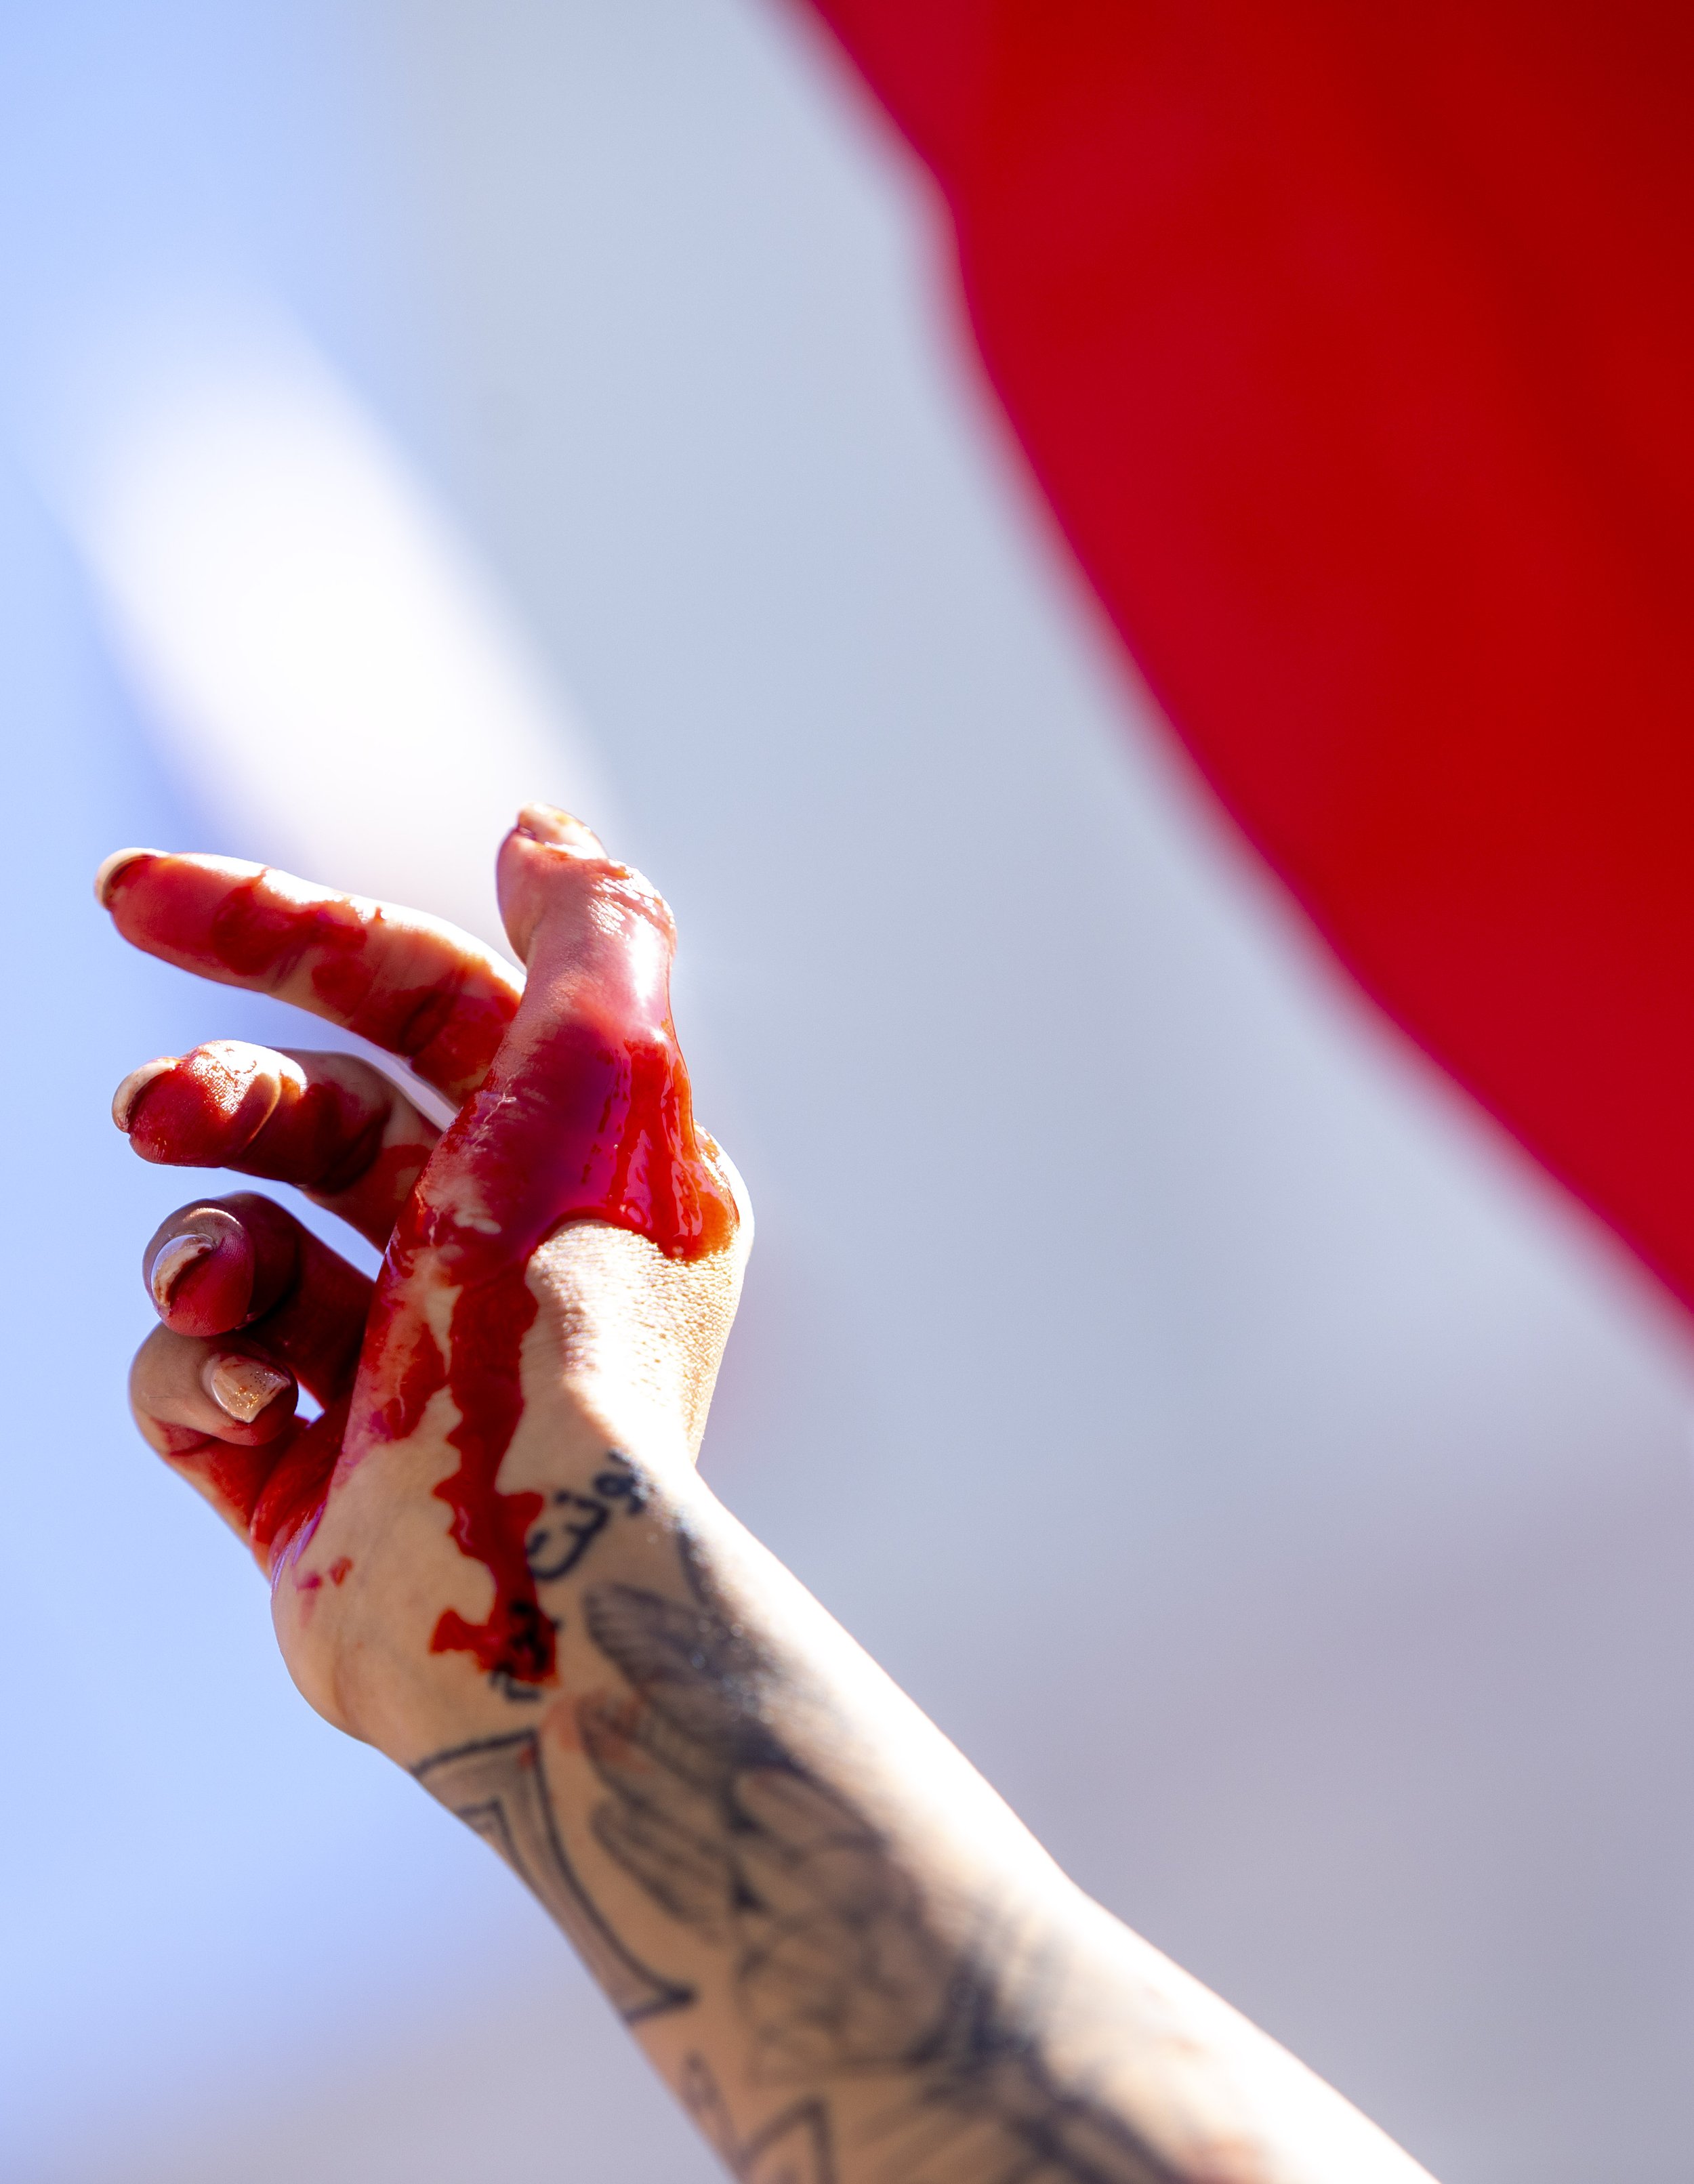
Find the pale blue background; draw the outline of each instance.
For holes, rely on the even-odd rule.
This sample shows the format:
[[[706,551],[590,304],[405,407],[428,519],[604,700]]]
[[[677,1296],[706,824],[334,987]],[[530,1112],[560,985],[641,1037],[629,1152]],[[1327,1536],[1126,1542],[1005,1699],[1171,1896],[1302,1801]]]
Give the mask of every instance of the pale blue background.
[[[673,896],[686,936],[681,1011],[705,1112],[749,1176],[761,1240],[707,1455],[720,1488],[917,1693],[1088,1886],[1334,2076],[1452,2184],[1681,2184],[1694,2159],[1685,2093],[1694,2008],[1691,1368],[1685,1328],[1616,1252],[1351,1001],[1171,759],[1060,557],[967,363],[926,193],[817,42],[762,0],[244,0],[241,8],[15,0],[0,14],[0,700],[13,1032],[1,1086],[8,1160],[5,1898],[1,2170],[24,2184],[547,2175],[649,2184],[710,2171],[552,1938],[497,1865],[382,1762],[321,1729],[287,1686],[254,1571],[131,1438],[121,1377],[147,1318],[137,1257],[156,1219],[195,1186],[140,1168],[103,1117],[111,1086],[136,1060],[217,1034],[280,1037],[281,1011],[208,993],[119,946],[88,895],[99,855],[127,840],[266,853],[266,814],[209,812],[109,656],[85,571],[39,490],[43,438],[75,371],[125,372],[125,327],[206,294],[263,295],[296,317],[446,501],[576,697],[641,860]]]

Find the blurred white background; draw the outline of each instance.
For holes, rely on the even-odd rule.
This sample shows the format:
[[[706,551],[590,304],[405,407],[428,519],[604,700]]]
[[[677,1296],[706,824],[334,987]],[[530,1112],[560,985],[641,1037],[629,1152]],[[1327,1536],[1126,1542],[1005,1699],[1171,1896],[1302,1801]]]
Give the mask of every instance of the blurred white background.
[[[2,1089],[8,1168],[3,2006],[1,2173],[18,2184],[460,2184],[499,2174],[673,2184],[713,2168],[516,1884],[401,1776],[310,1718],[273,1658],[261,1581],[131,1436],[121,1398],[145,1235],[199,1180],[142,1169],[104,1118],[110,1087],[136,1061],[216,1034],[304,1038],[299,1021],[127,955],[89,899],[94,863],[120,842],[220,848],[406,894],[488,928],[489,857],[510,805],[532,793],[582,805],[671,895],[685,939],[677,1010],[703,1112],[750,1180],[761,1238],[705,1457],[715,1485],[938,1717],[1084,1884],[1334,2078],[1451,2184],[1683,2184],[1694,2168],[1686,2090],[1694,2021],[1694,1363],[1685,1325],[1611,1244],[1356,1001],[1204,802],[1066,565],[973,370],[925,184],[805,19],[768,0],[15,0],[0,13],[0,655],[13,1034]]]

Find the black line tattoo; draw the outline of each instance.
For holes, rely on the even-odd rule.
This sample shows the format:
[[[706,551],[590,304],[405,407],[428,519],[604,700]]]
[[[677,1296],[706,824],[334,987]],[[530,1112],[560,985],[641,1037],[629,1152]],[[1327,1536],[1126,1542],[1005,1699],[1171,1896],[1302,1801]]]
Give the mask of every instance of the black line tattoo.
[[[548,1495],[545,1511],[525,1538],[525,1555],[531,1573],[538,1585],[556,1582],[572,1574],[620,1507],[629,1515],[638,1514],[647,1506],[647,1490],[637,1470],[619,1451],[606,1451],[602,1468],[594,1475],[591,1494],[560,1488]]]
[[[684,2062],[679,2091],[684,2106],[738,2184],[835,2184],[826,2103],[817,2097],[797,2101],[744,2140],[735,2128],[719,2086],[704,2059],[694,2054]]]
[[[413,1769],[416,1780],[500,1853],[548,1910],[627,2023],[687,2006],[694,1999],[694,1989],[655,1975],[624,1945],[583,1887],[560,1840],[536,1733],[525,1730],[443,1752]]]
[[[524,1705],[538,1704],[543,1695],[542,1690],[536,1685],[520,1683],[507,1669],[498,1668],[488,1672],[488,1680],[490,1687],[508,1701]],[[554,1630],[563,1627],[555,1622]]]
[[[610,1520],[610,1510],[600,1501],[566,1490],[556,1490],[548,1496],[546,1512],[526,1536],[525,1551],[529,1569],[537,1584],[554,1582],[571,1574]]]
[[[886,2072],[905,2077],[906,2091],[872,2127],[883,2173],[899,2184],[1178,2184],[1178,2172],[1101,2103],[1058,2083],[1010,1989],[1030,1986],[1029,1953],[986,1931],[968,1956],[945,1942],[927,1921],[922,1896],[878,1832],[848,1800],[797,1763],[766,1722],[761,1701],[772,1672],[713,1602],[684,1548],[692,1597],[682,1602],[620,1583],[590,1589],[584,1607],[588,1635],[632,1687],[633,1700],[586,1699],[577,1709],[583,1747],[610,1796],[593,1816],[599,1842],[671,1917],[733,1953],[734,1997],[750,2035],[749,2081],[775,2086]],[[806,2171],[759,2170],[773,2180]]]
[[[619,1451],[609,1450],[606,1454],[606,1468],[598,1474],[593,1482],[594,1490],[612,1502],[621,1502],[630,1515],[639,1514],[647,1507],[650,1491],[635,1466]]]

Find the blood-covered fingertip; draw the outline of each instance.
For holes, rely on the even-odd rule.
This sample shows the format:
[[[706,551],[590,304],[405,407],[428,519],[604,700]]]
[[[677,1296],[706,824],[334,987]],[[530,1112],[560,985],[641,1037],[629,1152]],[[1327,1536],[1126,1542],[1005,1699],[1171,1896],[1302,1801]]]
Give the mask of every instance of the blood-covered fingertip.
[[[103,908],[110,908],[117,883],[120,877],[141,861],[155,859],[163,853],[148,848],[128,847],[114,851],[101,862],[95,877],[94,889],[97,900]]]
[[[145,1274],[148,1288],[157,1309],[163,1314],[169,1312],[174,1294],[191,1268],[215,1252],[216,1245],[213,1239],[199,1234],[187,1233],[168,1236],[153,1253]]]
[[[176,1333],[209,1338],[241,1328],[270,1308],[298,1278],[298,1226],[274,1203],[255,1194],[238,1193],[220,1202],[199,1202],[180,1209],[158,1228],[144,1255],[143,1271],[150,1296],[164,1323]]]
[[[130,1132],[135,1109],[141,1096],[149,1085],[176,1067],[176,1057],[159,1057],[145,1063],[130,1072],[122,1081],[114,1095],[111,1107],[112,1118],[118,1129],[126,1134]]]
[[[158,1164],[210,1167],[235,1162],[275,1112],[282,1094],[284,1074],[298,1082],[300,1071],[285,1059],[239,1041],[219,1040],[204,1043],[183,1057],[153,1061],[130,1074],[114,1096],[113,1116],[140,1157]]]
[[[256,1254],[244,1224],[220,1207],[201,1206],[182,1210],[160,1228],[144,1255],[143,1273],[151,1301],[164,1324],[184,1335],[210,1336],[239,1327],[251,1316]]]

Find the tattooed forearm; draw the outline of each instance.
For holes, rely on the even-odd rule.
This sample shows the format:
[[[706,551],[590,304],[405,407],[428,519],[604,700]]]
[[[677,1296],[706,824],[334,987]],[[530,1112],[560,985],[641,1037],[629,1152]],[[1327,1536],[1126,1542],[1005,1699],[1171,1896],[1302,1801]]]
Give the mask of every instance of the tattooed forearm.
[[[876,2080],[881,2109],[863,2128],[878,2143],[878,2170],[902,2184],[1175,2184],[1176,2173],[1102,2105],[1057,2086],[1026,2020],[1002,2000],[1009,1983],[987,1922],[972,1957],[943,1942],[926,1920],[922,1892],[850,1801],[796,1761],[767,1720],[761,1658],[695,1583],[683,1601],[616,1583],[591,1589],[584,1609],[589,1636],[631,1688],[632,1700],[587,1699],[577,1708],[581,1742],[609,1793],[592,1819],[598,1841],[668,1916],[729,1953],[733,2006],[746,2031],[748,2081],[774,2086]]]
[[[417,1780],[501,1855],[548,1909],[627,2022],[685,2006],[694,1999],[693,1989],[660,1977],[637,1958],[616,1935],[584,1887],[563,1846],[535,1733],[527,1730],[439,1753],[413,1769]]]
[[[547,1905],[741,2184],[1416,2184],[1422,2173],[1272,2048],[1096,1909],[1031,1867],[1025,1841],[939,1739],[933,1747],[838,1655],[814,1608],[736,1538],[726,1513],[683,1496],[649,1499],[627,1462],[598,1455],[571,1485],[552,1491],[525,1542],[560,1637],[558,1671],[524,1730],[454,1747],[415,1769],[426,1786],[496,1847]],[[961,1796],[958,1829],[937,1819],[933,1784],[907,1805],[903,1754],[926,1752]],[[899,1742],[876,1748],[883,1719]]]
[[[683,2104],[738,2184],[835,2184],[829,2117],[824,2101],[816,2098],[795,2102],[745,2137],[738,2131],[714,2075],[703,2058],[694,2054],[684,2063],[679,2090]]]

